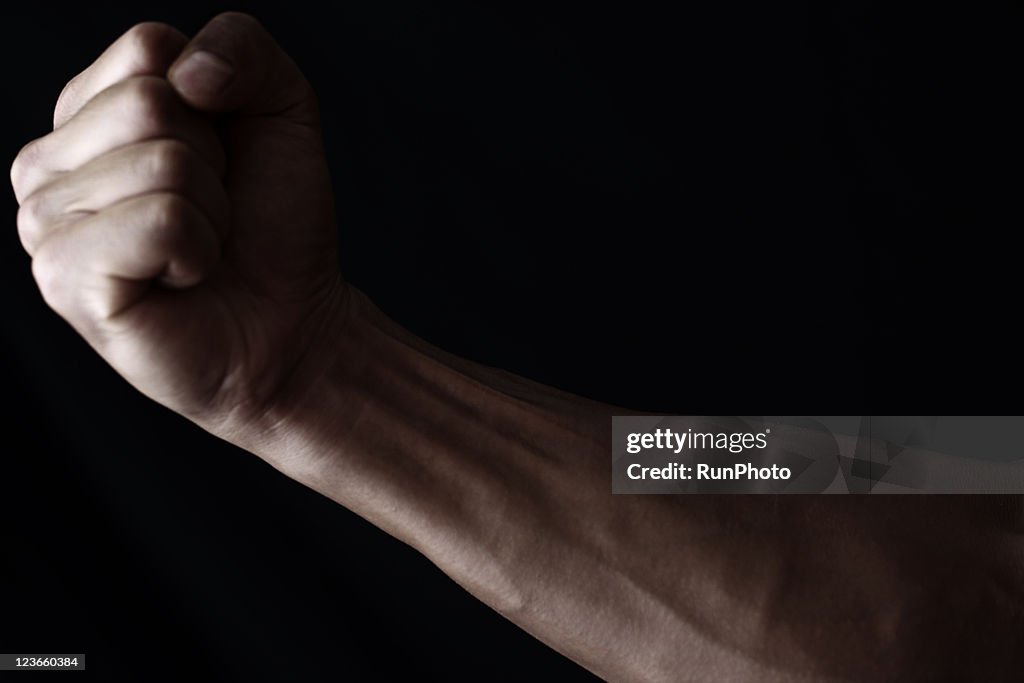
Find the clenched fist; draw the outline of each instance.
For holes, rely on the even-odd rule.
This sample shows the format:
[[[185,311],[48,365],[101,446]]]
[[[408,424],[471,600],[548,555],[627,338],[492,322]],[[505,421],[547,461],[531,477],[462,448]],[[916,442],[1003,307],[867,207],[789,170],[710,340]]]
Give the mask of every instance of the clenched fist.
[[[297,67],[255,20],[240,13],[219,14],[191,40],[169,26],[149,22],[132,28],[64,88],[55,108],[53,132],[23,147],[10,173],[19,204],[18,227],[22,241],[33,260],[33,273],[46,301],[128,380],[144,393],[223,436],[277,409],[281,401],[296,400],[307,375],[315,374],[324,355],[318,350],[344,322],[348,294],[339,272],[332,192],[322,146],[315,95]]]

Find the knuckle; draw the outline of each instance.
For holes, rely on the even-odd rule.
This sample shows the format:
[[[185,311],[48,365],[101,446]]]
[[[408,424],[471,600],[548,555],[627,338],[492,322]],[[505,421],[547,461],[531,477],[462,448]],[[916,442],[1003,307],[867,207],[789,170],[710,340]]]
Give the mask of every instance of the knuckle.
[[[149,76],[141,76],[128,79],[122,83],[120,96],[125,100],[124,106],[129,116],[145,129],[157,132],[168,130],[173,120],[177,104],[172,87],[165,79]]]
[[[10,174],[11,184],[15,191],[16,195],[21,196],[23,188],[32,168],[39,164],[39,159],[40,155],[39,150],[38,140],[35,140],[23,146],[12,163]]]
[[[181,246],[182,242],[187,239],[194,216],[193,210],[188,201],[173,193],[161,193],[154,198],[152,207],[153,215],[149,237],[153,241],[153,246],[160,249],[173,250]]]
[[[172,139],[164,139],[153,142],[150,146],[147,160],[143,163],[147,165],[146,171],[156,183],[169,189],[184,189],[190,176],[192,161],[191,151],[185,143]]]
[[[20,240],[26,251],[31,252],[38,242],[40,231],[42,209],[41,205],[42,201],[37,193],[25,199],[20,206],[17,213],[17,227]]]
[[[141,22],[130,28],[124,35],[125,50],[128,54],[128,59],[139,64],[143,68],[158,64],[171,41],[175,40],[178,34],[177,30],[167,24],[159,22]]]

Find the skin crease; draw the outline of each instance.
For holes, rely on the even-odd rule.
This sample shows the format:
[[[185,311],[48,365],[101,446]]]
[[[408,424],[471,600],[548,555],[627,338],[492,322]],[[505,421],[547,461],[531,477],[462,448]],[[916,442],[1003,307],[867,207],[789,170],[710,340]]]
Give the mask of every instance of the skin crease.
[[[579,398],[443,353],[403,330],[342,279],[337,256],[336,220],[314,94],[297,68],[253,18],[233,12],[216,17],[192,39],[163,24],[139,24],[66,87],[56,106],[53,132],[25,146],[10,171],[19,205],[18,228],[44,299],[139,391],[340,503],[422,552],[473,594],[540,639],[608,680],[1013,680],[1024,663],[1022,507],[1020,497],[696,496],[611,496],[608,482],[609,416],[629,412]]]

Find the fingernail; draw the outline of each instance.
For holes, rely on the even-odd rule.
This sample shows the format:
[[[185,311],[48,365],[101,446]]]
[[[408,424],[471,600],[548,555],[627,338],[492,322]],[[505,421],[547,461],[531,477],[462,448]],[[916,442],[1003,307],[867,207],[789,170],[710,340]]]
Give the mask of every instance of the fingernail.
[[[205,51],[197,50],[190,54],[173,68],[168,77],[172,84],[185,96],[201,97],[217,95],[227,86],[234,74],[233,67],[221,57]]]

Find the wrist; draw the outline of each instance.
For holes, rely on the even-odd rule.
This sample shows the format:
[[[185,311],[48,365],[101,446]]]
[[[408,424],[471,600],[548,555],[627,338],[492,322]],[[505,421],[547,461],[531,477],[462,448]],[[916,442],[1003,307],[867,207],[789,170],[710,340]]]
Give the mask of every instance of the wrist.
[[[359,300],[366,297],[339,276],[318,290],[319,294],[307,313],[295,322],[290,333],[294,340],[291,352],[275,359],[278,369],[249,390],[243,400],[236,401],[227,411],[202,427],[222,438],[257,455],[287,474],[296,442],[319,438],[312,430],[322,431],[327,422],[317,422],[315,414],[328,396],[334,396],[338,390],[350,385],[341,375],[358,365],[357,355],[362,335],[355,329],[361,326]],[[330,422],[336,421],[342,415],[336,414]]]

